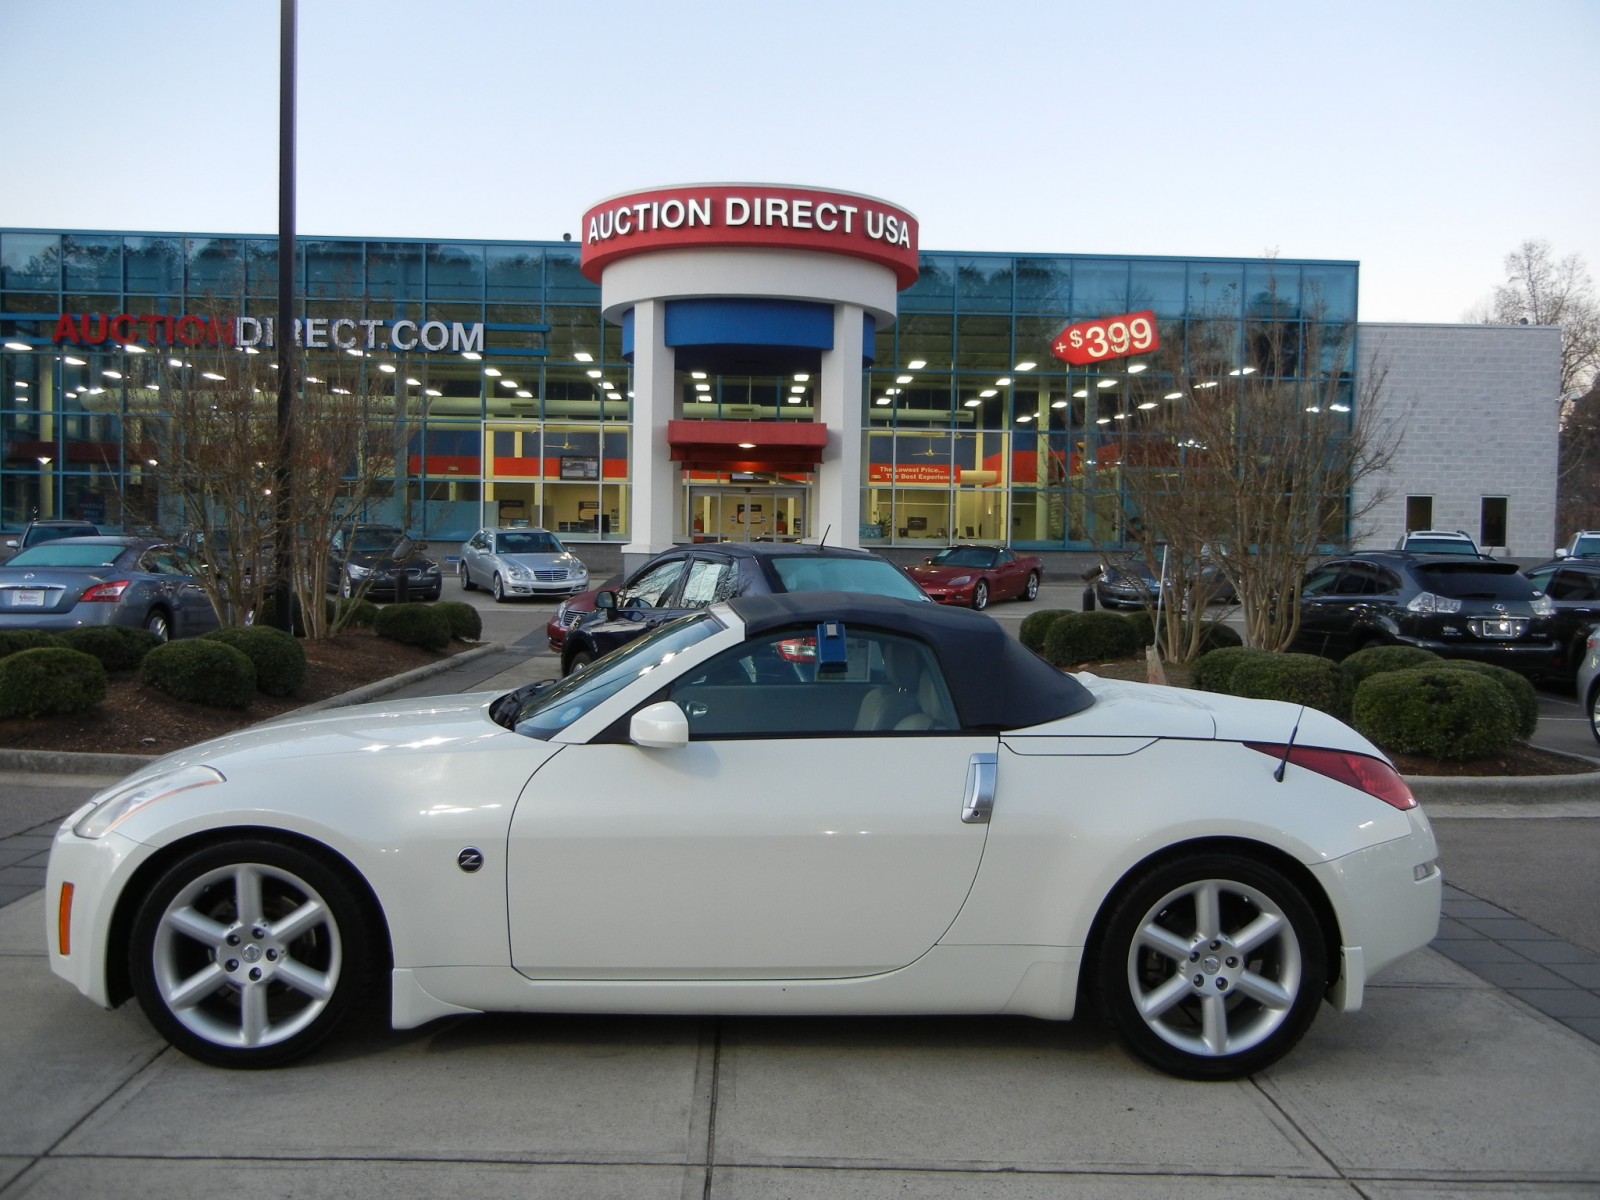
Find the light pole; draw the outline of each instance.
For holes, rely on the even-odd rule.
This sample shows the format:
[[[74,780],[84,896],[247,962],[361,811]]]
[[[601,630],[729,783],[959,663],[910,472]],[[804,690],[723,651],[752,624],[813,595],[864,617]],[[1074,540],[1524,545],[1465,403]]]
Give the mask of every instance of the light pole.
[[[292,610],[295,525],[291,500],[293,459],[295,451],[294,420],[294,270],[296,254],[295,223],[295,59],[297,0],[281,0],[280,37],[280,111],[278,292],[276,344],[278,371],[277,425],[278,459],[276,474],[275,600],[274,613],[278,627],[291,633],[295,630]]]

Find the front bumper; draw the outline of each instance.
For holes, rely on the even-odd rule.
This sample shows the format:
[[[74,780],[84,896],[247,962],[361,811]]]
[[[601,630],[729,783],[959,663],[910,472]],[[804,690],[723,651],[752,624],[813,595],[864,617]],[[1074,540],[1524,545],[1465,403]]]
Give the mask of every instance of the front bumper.
[[[46,934],[51,970],[100,1006],[110,1008],[115,1002],[110,993],[108,955],[114,951],[120,954],[124,948],[111,946],[111,925],[117,899],[133,873],[155,850],[113,832],[97,839],[84,839],[72,832],[72,825],[88,811],[87,804],[66,820],[53,840],[46,873],[45,900]],[[71,902],[65,925],[69,952],[64,954],[61,935],[65,884],[71,884]]]

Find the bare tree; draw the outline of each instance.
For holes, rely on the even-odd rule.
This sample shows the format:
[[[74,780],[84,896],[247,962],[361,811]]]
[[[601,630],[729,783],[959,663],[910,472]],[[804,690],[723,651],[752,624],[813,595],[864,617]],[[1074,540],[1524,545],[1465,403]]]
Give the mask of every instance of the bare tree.
[[[1172,398],[1138,408],[1124,417],[1120,467],[1131,536],[1139,542],[1153,571],[1165,568],[1164,653],[1172,661],[1188,661],[1200,651],[1202,627],[1196,616],[1224,582],[1231,584],[1243,612],[1246,644],[1267,649],[1286,649],[1298,630],[1300,581],[1313,561],[1347,542],[1351,530],[1387,497],[1383,487],[1358,488],[1359,482],[1386,472],[1400,439],[1396,423],[1381,416],[1382,369],[1357,380],[1354,324],[1324,322],[1318,305],[1288,305],[1271,288],[1252,300],[1246,320],[1212,315],[1190,323],[1186,336],[1163,348],[1155,365],[1162,378],[1175,381]]]
[[[1559,326],[1562,331],[1560,395],[1570,398],[1588,388],[1600,366],[1600,308],[1583,259],[1574,253],[1557,261],[1548,240],[1528,240],[1505,258],[1506,282],[1495,289],[1493,300],[1493,322]]]

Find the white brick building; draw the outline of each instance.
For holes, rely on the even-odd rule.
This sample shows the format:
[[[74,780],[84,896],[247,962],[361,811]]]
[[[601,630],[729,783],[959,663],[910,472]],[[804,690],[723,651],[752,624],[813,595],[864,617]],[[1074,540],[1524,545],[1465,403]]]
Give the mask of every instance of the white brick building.
[[[1363,382],[1386,370],[1379,399],[1383,419],[1399,432],[1399,446],[1387,475],[1364,482],[1365,495],[1386,487],[1389,494],[1352,532],[1361,548],[1391,548],[1408,528],[1462,529],[1497,554],[1528,561],[1547,558],[1561,539],[1555,527],[1560,339],[1557,326],[1363,324],[1359,328]]]

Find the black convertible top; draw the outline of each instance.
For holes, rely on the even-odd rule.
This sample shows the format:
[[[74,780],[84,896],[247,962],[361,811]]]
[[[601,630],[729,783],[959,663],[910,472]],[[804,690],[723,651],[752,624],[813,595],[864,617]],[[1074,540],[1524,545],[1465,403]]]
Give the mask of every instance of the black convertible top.
[[[994,619],[972,610],[870,595],[836,591],[750,595],[732,599],[726,603],[745,624],[747,633],[760,633],[789,626],[812,626],[827,621],[900,634],[929,644],[939,660],[965,729],[1021,729],[1078,712],[1094,704],[1093,695],[1072,677],[1049,664],[1008,635]]]

